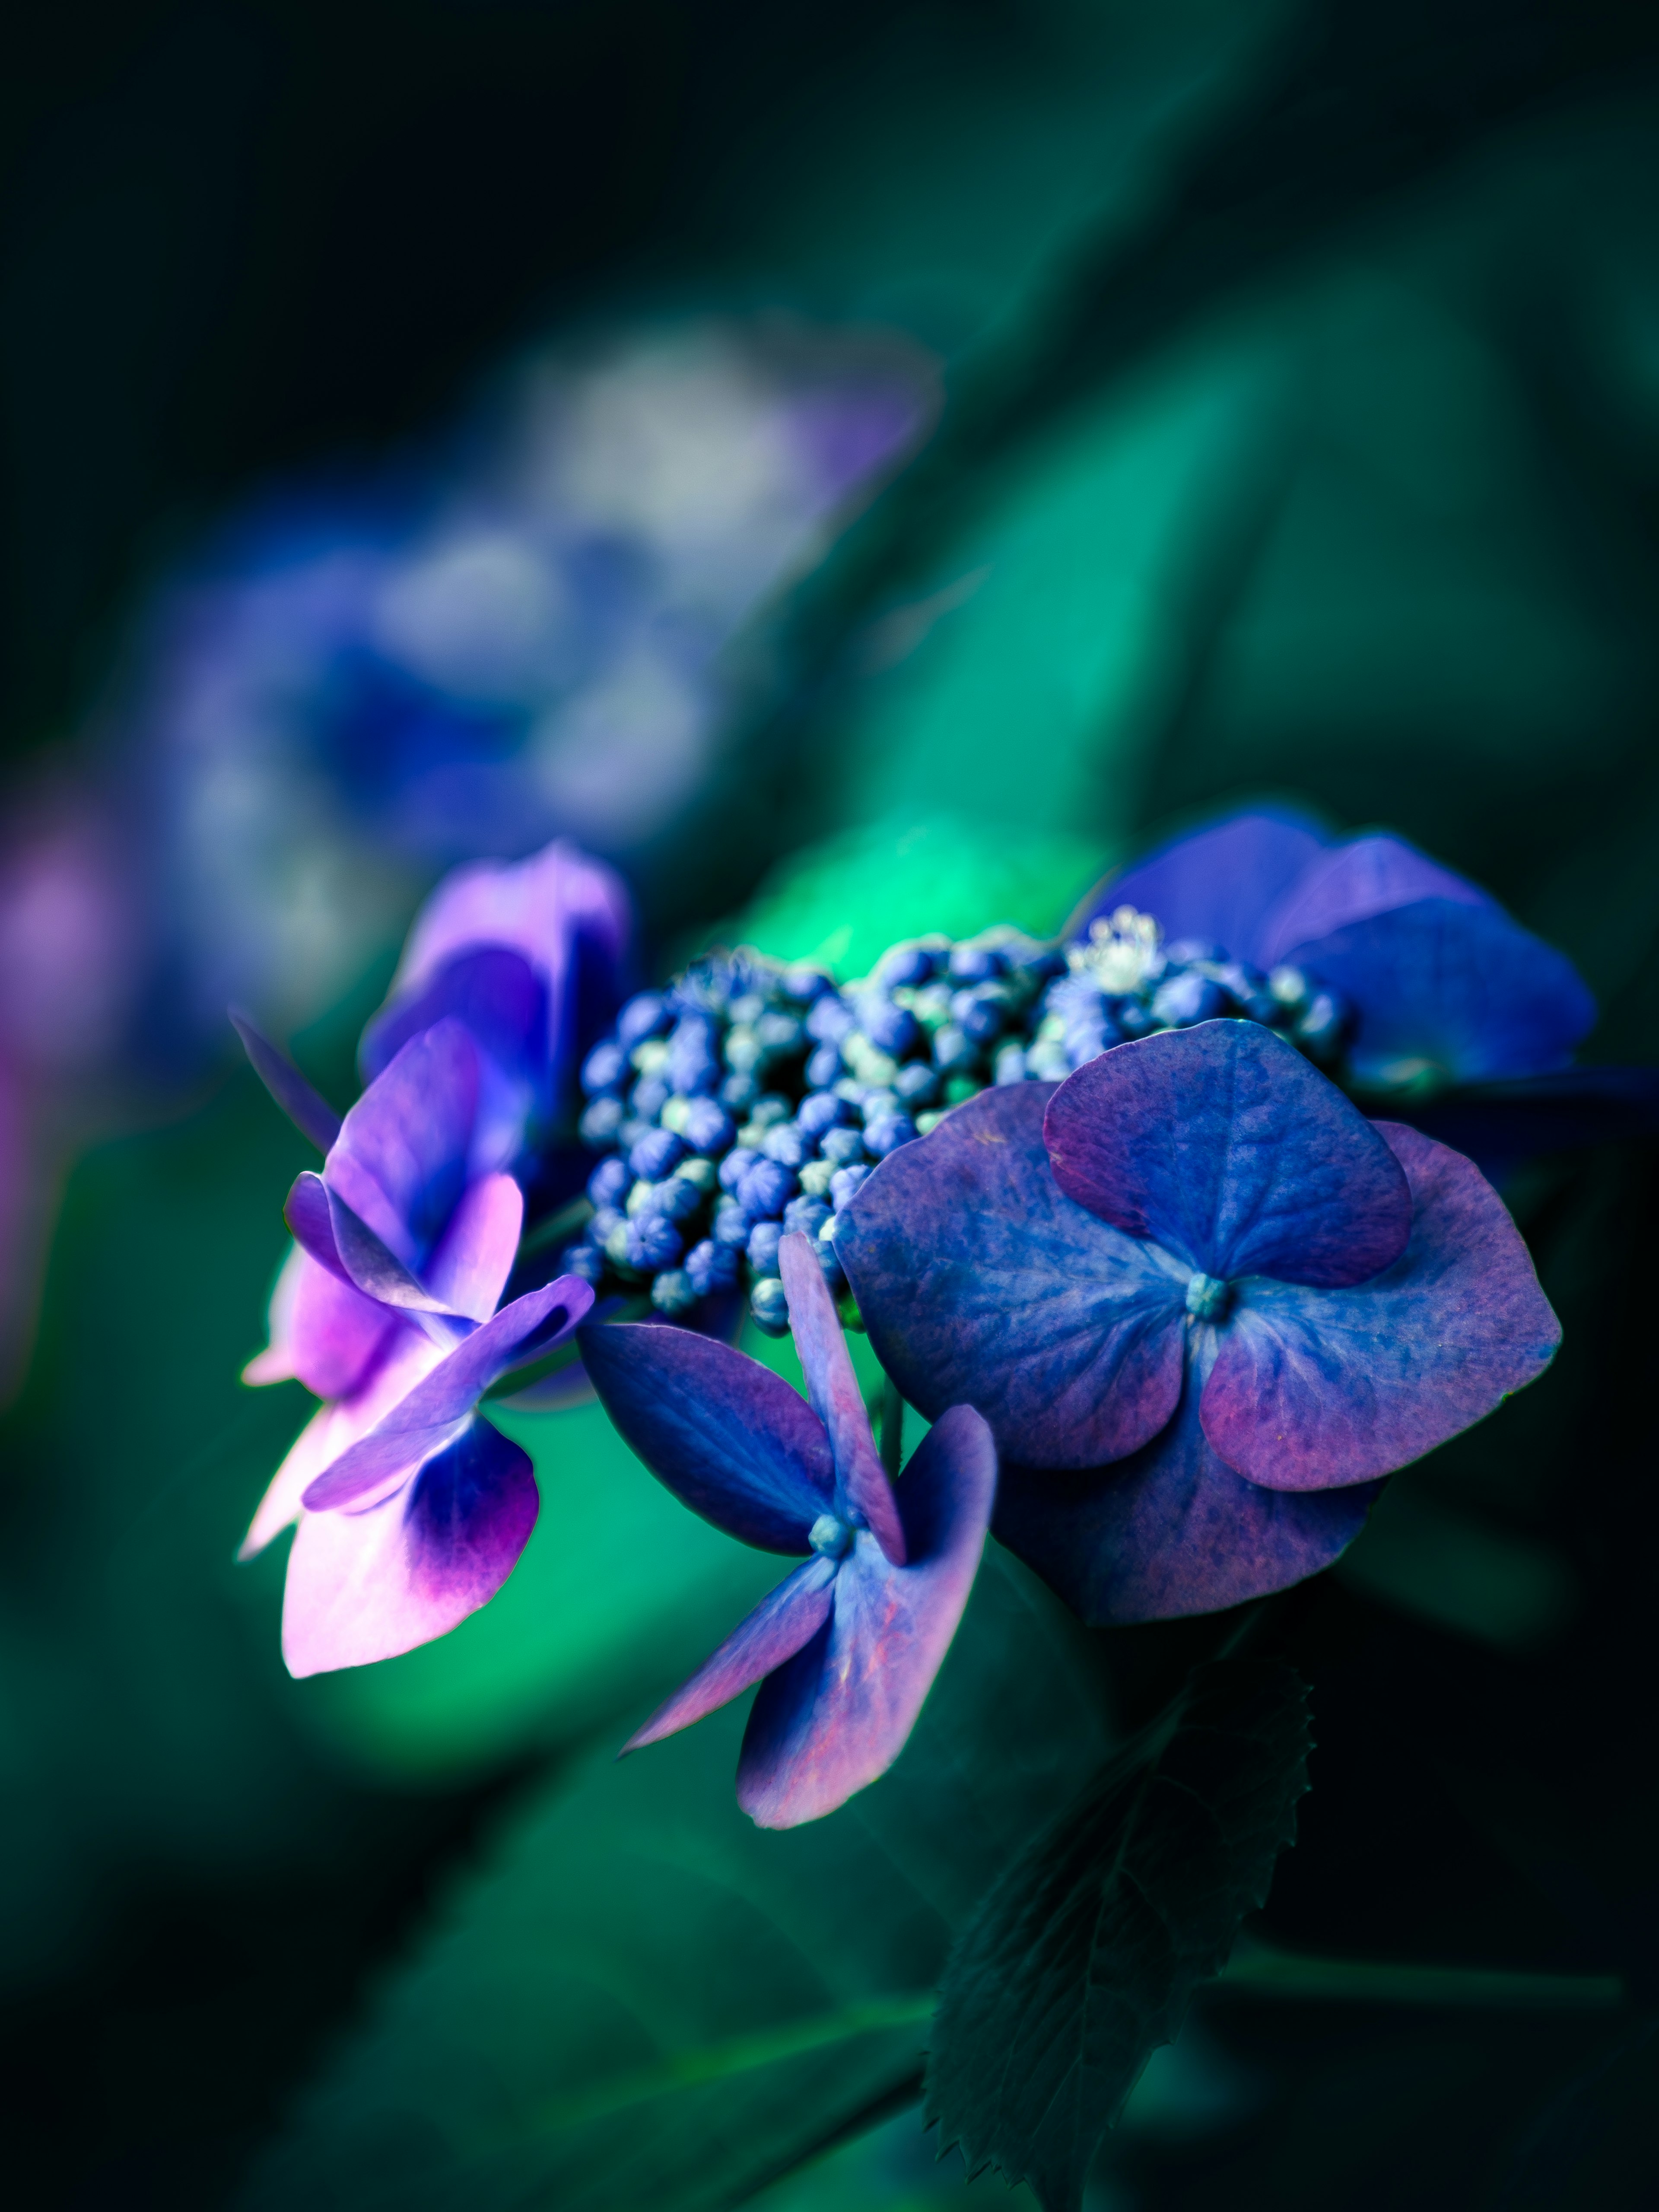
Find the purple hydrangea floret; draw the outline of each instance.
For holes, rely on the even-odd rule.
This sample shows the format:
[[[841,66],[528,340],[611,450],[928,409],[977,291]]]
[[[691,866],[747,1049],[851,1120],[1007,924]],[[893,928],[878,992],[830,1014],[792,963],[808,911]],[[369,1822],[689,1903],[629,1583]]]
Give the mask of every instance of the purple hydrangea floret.
[[[1153,916],[1169,940],[1202,940],[1286,993],[1328,991],[1346,1013],[1340,1048],[1343,1076],[1364,1093],[1393,1093],[1403,1116],[1498,1172],[1533,1152],[1649,1132],[1659,1125],[1659,1070],[1569,1064],[1597,1017],[1595,1000],[1567,957],[1521,926],[1486,891],[1391,835],[1372,834],[1334,843],[1310,817],[1280,808],[1242,812],[1176,841],[1114,878],[1084,905],[1079,933],[1124,904]]]
[[[836,1245],[878,1355],[902,1392],[924,1413],[965,1400],[990,1422],[1003,1468],[996,1530],[1091,1623],[1133,1621],[1214,1610],[1292,1583],[1331,1562],[1358,1531],[1379,1479],[1480,1419],[1544,1369],[1560,1330],[1509,1214],[1472,1163],[1407,1127],[1370,1121],[1291,1046],[1259,1024],[1224,1019],[1115,1047],[1054,1088],[1030,1082],[985,1091],[874,1170],[838,1217]]]
[[[779,1255],[790,1324],[811,1394],[810,1406],[777,1375],[729,1346],[684,1329],[650,1324],[589,1326],[580,1335],[586,1367],[617,1429],[650,1468],[692,1509],[743,1542],[805,1559],[624,1747],[629,1752],[681,1729],[761,1682],[745,1731],[738,1774],[738,1801],[760,1826],[788,1827],[831,1812],[886,1771],[903,1747],[959,1621],[979,1563],[996,1486],[996,1454],[987,1422],[965,1403],[943,1409],[894,1488],[879,1461],[830,1290],[808,1237],[796,1231],[782,1237]]]
[[[262,1502],[242,1550],[249,1557],[297,1519],[285,1590],[282,1644],[289,1670],[298,1676],[392,1656],[445,1632],[495,1595],[519,1558],[537,1517],[538,1498],[528,1455],[477,1413],[478,1401],[504,1374],[549,1352],[582,1320],[593,1299],[589,1285],[566,1275],[497,1309],[518,1249],[525,1206],[518,1182],[491,1164],[498,1147],[488,1110],[484,1055],[463,1023],[450,1016],[409,1040],[343,1118],[320,1173],[298,1177],[286,1210],[296,1244],[271,1303],[271,1345],[246,1370],[254,1383],[295,1376],[325,1401],[295,1442]]]

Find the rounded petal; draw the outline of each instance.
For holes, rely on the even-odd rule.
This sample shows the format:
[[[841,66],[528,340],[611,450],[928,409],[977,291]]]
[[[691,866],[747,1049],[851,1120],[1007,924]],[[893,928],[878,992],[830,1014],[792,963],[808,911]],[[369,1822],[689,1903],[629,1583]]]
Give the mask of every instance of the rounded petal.
[[[1468,907],[1496,908],[1496,902],[1475,884],[1433,862],[1402,840],[1388,835],[1372,835],[1347,842],[1319,854],[1277,902],[1262,926],[1256,957],[1264,967],[1287,957],[1294,949],[1354,923],[1426,898],[1442,899]]]
[[[870,1535],[860,1534],[835,1576],[832,1616],[810,1643],[763,1683],[744,1735],[738,1778],[738,1802],[762,1827],[789,1827],[831,1812],[885,1771],[902,1749],[957,1629],[978,1567],[996,1487],[996,1454],[989,1428],[969,1407],[947,1409],[926,1436],[896,1486],[911,1559],[907,1566],[892,1566]]]
[[[1243,1285],[1202,1396],[1202,1425],[1213,1449],[1243,1476],[1279,1491],[1305,1491],[1366,1481],[1405,1464],[1492,1412],[1504,1397],[1534,1379],[1551,1361],[1561,1328],[1542,1291],[1526,1248],[1498,1195],[1468,1159],[1401,1124],[1377,1124],[1407,1173],[1415,1209],[1407,1249],[1385,1273],[1357,1288],[1314,1291],[1261,1280]]]
[[[889,1562],[901,1566],[905,1561],[904,1535],[892,1489],[875,1446],[870,1424],[832,1296],[807,1236],[794,1231],[781,1239],[778,1256],[787,1300],[791,1330],[808,1386],[811,1401],[829,1437],[838,1482],[847,1503],[866,1522]]]
[[[619,1433],[653,1473],[693,1510],[737,1539],[763,1549],[793,1554],[806,1552],[811,1525],[834,1501],[834,1464],[829,1439],[820,1419],[783,1379],[743,1353],[691,1330],[658,1324],[623,1323],[587,1327],[579,1339],[587,1374]]]
[[[836,1563],[817,1555],[799,1565],[739,1625],[690,1680],[657,1711],[623,1747],[621,1756],[679,1731],[725,1705],[783,1664],[815,1637],[830,1613]]]
[[[1375,1274],[1401,1254],[1410,1230],[1411,1204],[1405,1178],[1388,1146],[1357,1109],[1292,1047],[1255,1022],[1222,1019],[1117,1046],[1077,1071],[1056,1090],[1046,1112],[1045,1137],[1057,1182],[1070,1197],[1133,1237],[1151,1239],[1195,1270],[1227,1281],[1261,1273],[1297,1284],[1351,1285]]]
[[[1128,1461],[1078,1474],[1005,1465],[994,1525],[999,1538],[1034,1568],[1085,1621],[1096,1626],[1127,1624],[1218,1611],[1296,1583],[1334,1562],[1361,1529],[1378,1485],[1301,1496],[1266,1490],[1233,1473],[1208,1445],[1197,1415],[1196,1391],[1189,1389],[1177,1418],[1149,1445]]]
[[[896,1150],[865,1182],[839,1218],[835,1243],[879,1359],[907,1400],[932,1419],[952,1403],[974,1404],[989,1423],[1002,1451],[1054,1466],[1088,1466],[1132,1452],[1167,1422],[1180,1392],[1185,1273],[1152,1247],[1121,1233],[1066,1197],[1054,1177],[1042,1137],[1049,1086],[1028,1082],[988,1091],[952,1110],[927,1138]]]
[[[447,1445],[469,1418],[483,1392],[502,1375],[553,1347],[576,1328],[592,1302],[592,1288],[574,1277],[565,1276],[513,1302],[433,1364],[428,1371],[307,1491],[304,1502],[309,1512],[340,1509],[381,1488],[404,1468],[413,1468]]]
[[[289,1672],[297,1677],[391,1657],[445,1634],[495,1595],[521,1554],[534,1526],[539,1503],[530,1456],[483,1419],[474,1419],[407,1483],[367,1510],[305,1514],[290,1554],[284,1596],[282,1650]]]
[[[1324,851],[1326,841],[1312,820],[1292,810],[1263,809],[1239,814],[1175,841],[1105,883],[1089,896],[1066,934],[1082,937],[1091,921],[1127,904],[1156,918],[1166,939],[1198,939],[1215,943],[1237,959],[1255,960],[1262,925],[1268,913]]]
[[[341,1133],[325,1164],[324,1181],[407,1267],[418,1269],[463,1193],[478,1103],[480,1076],[477,1047],[460,1022],[447,1018],[409,1041],[346,1114]]]
[[[518,1183],[508,1175],[499,1173],[482,1176],[467,1187],[425,1271],[428,1288],[445,1310],[482,1323],[494,1314],[516,1257],[524,1216],[524,1200]]]
[[[1387,1086],[1433,1073],[1464,1083],[1561,1069],[1596,1020],[1595,1002],[1568,958],[1493,907],[1430,898],[1362,921],[1294,948],[1296,962],[1349,998],[1356,1018],[1347,1063],[1358,1081]]]

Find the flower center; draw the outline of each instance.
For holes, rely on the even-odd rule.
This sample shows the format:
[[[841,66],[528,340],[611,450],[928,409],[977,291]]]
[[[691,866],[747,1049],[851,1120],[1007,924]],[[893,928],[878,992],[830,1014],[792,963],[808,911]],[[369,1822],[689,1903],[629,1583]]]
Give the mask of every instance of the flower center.
[[[832,1559],[842,1557],[852,1545],[854,1532],[849,1524],[832,1513],[824,1513],[816,1519],[809,1532],[809,1544],[813,1551]]]
[[[1186,1290],[1185,1304],[1187,1312],[1199,1321],[1214,1322],[1224,1320],[1231,1301],[1231,1285],[1226,1281],[1197,1271],[1190,1278]]]

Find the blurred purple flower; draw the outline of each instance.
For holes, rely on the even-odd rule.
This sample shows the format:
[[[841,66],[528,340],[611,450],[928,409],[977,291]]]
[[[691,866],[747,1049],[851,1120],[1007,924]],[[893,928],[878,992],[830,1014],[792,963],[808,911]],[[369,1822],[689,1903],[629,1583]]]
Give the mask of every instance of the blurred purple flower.
[[[996,1530],[1091,1623],[1137,1620],[1214,1610],[1296,1582],[1330,1563],[1359,1530],[1378,1479],[1481,1418],[1547,1364],[1560,1334],[1520,1238],[1497,1195],[1468,1160],[1398,1123],[1370,1123],[1291,1046],[1254,1022],[1216,1021],[1111,1048],[1056,1088],[1025,1082],[983,1093],[875,1170],[841,1215],[835,1243],[884,1366],[922,1413],[965,1399],[989,1420],[1004,1467]]]
[[[528,1456],[476,1413],[478,1398],[505,1373],[552,1350],[587,1312],[592,1290],[565,1277],[496,1310],[517,1252],[524,1203],[518,1184],[494,1164],[499,1140],[487,1120],[483,1057],[465,1026],[451,1017],[407,1042],[342,1121],[320,1174],[299,1176],[286,1209],[297,1243],[271,1300],[271,1343],[244,1373],[255,1384],[295,1376],[325,1401],[276,1473],[242,1549],[250,1557],[297,1518],[285,1589],[283,1644],[289,1669],[297,1676],[392,1656],[445,1632],[494,1595],[520,1556],[535,1521],[538,1500]]]
[[[1292,969],[1341,994],[1352,1014],[1340,1071],[1360,1091],[1391,1094],[1397,1110],[1416,1125],[1468,1149],[1496,1170],[1530,1150],[1643,1132],[1659,1123],[1659,1070],[1569,1066],[1595,1018],[1595,1002],[1566,957],[1519,925],[1485,891],[1392,836],[1373,834],[1334,844],[1310,817],[1285,809],[1240,813],[1176,841],[1113,878],[1084,904],[1078,933],[1121,905],[1153,915],[1168,939],[1197,941],[1260,970]]]
[[[487,1117],[504,1164],[515,1158],[526,1132],[562,1115],[574,1121],[575,1072],[590,1047],[612,1022],[622,998],[632,933],[632,905],[626,888],[615,872],[563,841],[557,841],[517,866],[482,861],[453,871],[424,905],[411,928],[387,1004],[366,1029],[360,1054],[366,1076],[378,1077],[407,1042],[446,1017],[463,1022],[480,1050],[489,1094]]]
[[[759,1682],[737,1774],[738,1802],[761,1826],[787,1827],[831,1812],[888,1769],[904,1745],[960,1620],[979,1562],[996,1484],[996,1455],[987,1424],[966,1404],[943,1410],[893,1490],[878,1456],[832,1299],[808,1237],[796,1231],[781,1239],[780,1260],[793,1330],[811,1398],[810,1408],[782,1379],[738,1352],[688,1330],[651,1325],[590,1327],[582,1332],[583,1354],[601,1399],[624,1438],[676,1495],[718,1527],[758,1548],[810,1555],[623,1747],[631,1751],[686,1727]]]
[[[157,605],[116,731],[152,819],[153,893],[170,930],[173,1019],[199,1024],[232,997],[249,1002],[275,1027],[291,1027],[331,1004],[383,943],[432,863],[529,848],[560,834],[612,854],[635,854],[671,829],[708,776],[735,706],[777,675],[766,650],[737,642],[927,427],[935,404],[932,361],[884,334],[700,321],[624,334],[592,349],[532,356],[504,381],[468,436],[357,492],[303,494],[246,520]]]

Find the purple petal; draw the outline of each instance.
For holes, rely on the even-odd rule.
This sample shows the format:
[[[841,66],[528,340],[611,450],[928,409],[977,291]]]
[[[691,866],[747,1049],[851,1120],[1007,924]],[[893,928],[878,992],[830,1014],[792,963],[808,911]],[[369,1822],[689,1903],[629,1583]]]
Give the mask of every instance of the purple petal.
[[[396,1257],[336,1191],[325,1188],[335,1249],[350,1282],[364,1295],[383,1304],[416,1313],[443,1315],[448,1310]]]
[[[1225,1280],[1262,1273],[1298,1284],[1346,1285],[1364,1280],[1398,1256],[1410,1231],[1411,1202],[1404,1176],[1386,1144],[1356,1108],[1289,1044],[1254,1022],[1220,1019],[1113,1048],[1062,1083],[1048,1104],[1044,1132],[1056,1179],[1068,1195],[1132,1236],[1150,1238],[1194,1269]]]
[[[446,1354],[371,1431],[341,1455],[306,1492],[304,1504],[313,1512],[342,1508],[374,1491],[403,1469],[412,1467],[447,1445],[470,1416],[483,1390],[514,1366],[551,1349],[577,1326],[592,1302],[590,1285],[567,1275],[514,1301]]]
[[[295,1291],[289,1336],[292,1371],[306,1387],[325,1400],[347,1397],[359,1388],[400,1325],[395,1314],[304,1255],[304,1271]]]
[[[547,1047],[556,1082],[576,1054],[614,1013],[632,932],[631,902],[618,876],[562,840],[520,864],[477,863],[454,870],[435,890],[414,924],[393,988],[392,1010],[424,988],[452,960],[486,946],[505,947],[521,955],[544,988],[548,1013]]]
[[[1231,1471],[1208,1445],[1199,1419],[1196,1389],[1189,1389],[1176,1419],[1152,1443],[1127,1461],[1079,1474],[1004,1465],[994,1526],[998,1536],[1039,1573],[1087,1624],[1109,1626],[1213,1612],[1289,1586],[1328,1566],[1358,1534],[1379,1485],[1301,1496],[1263,1489]]]
[[[495,1401],[512,1409],[542,1412],[565,1411],[594,1401],[598,1396],[580,1354],[571,1364]],[[748,1312],[747,1300],[741,1291],[711,1295],[677,1325],[729,1345],[737,1343]],[[611,1318],[611,1311],[627,1302],[614,1297],[600,1302],[590,1314],[586,1328]]]
[[[829,1439],[821,1420],[785,1381],[741,1352],[690,1330],[656,1324],[626,1323],[586,1327],[579,1338],[584,1364],[603,1404],[623,1437],[654,1474],[689,1506],[722,1530],[758,1548],[788,1553],[805,1553],[811,1523],[834,1502],[834,1465]]]
[[[788,1660],[810,1642],[830,1615],[836,1563],[816,1555],[793,1571],[732,1632],[697,1672],[623,1745],[622,1756],[680,1730],[725,1705]]]
[[[1048,1085],[1026,1082],[987,1091],[952,1110],[927,1138],[898,1149],[872,1173],[839,1217],[836,1244],[878,1357],[906,1399],[932,1419],[952,1403],[972,1403],[986,1417],[1002,1449],[1060,1465],[1091,1465],[1131,1452],[1165,1424],[1180,1395],[1186,1274],[1152,1246],[1124,1235],[1063,1195],[1042,1141]]]
[[[304,1492],[340,1455],[375,1426],[382,1417],[435,1364],[441,1354],[418,1331],[399,1325],[393,1329],[372,1370],[351,1398],[321,1407],[301,1432],[270,1484],[237,1556],[242,1559],[252,1558],[301,1513]]]
[[[971,1408],[960,1405],[945,1412],[924,1438],[896,1486],[911,1551],[910,1565],[895,1568],[868,1534],[860,1534],[835,1577],[832,1617],[810,1643],[764,1683],[750,1717],[738,1772],[738,1802],[763,1827],[787,1827],[829,1814],[886,1771],[902,1749],[955,1632],[978,1568],[996,1486],[996,1453],[988,1425]]]
[[[377,1077],[408,1042],[446,1018],[457,1018],[480,1047],[506,1072],[540,1088],[548,1054],[548,999],[546,987],[521,953],[492,945],[460,953],[434,973],[421,989],[380,1011],[365,1029],[359,1059],[367,1077]]]
[[[1462,1083],[1561,1069],[1596,1019],[1595,1002],[1566,957],[1525,930],[1493,905],[1474,906],[1435,898],[1382,914],[1297,946],[1293,956],[1310,973],[1343,992],[1355,1008],[1356,1026],[1348,1050],[1348,1063],[1358,1080],[1389,1085],[1433,1070]]]
[[[1288,957],[1295,948],[1360,921],[1427,898],[1447,900],[1464,906],[1496,908],[1490,896],[1468,880],[1431,860],[1403,841],[1388,835],[1374,835],[1353,840],[1321,853],[1277,902],[1263,923],[1256,957],[1263,966]]]
[[[897,1566],[905,1562],[904,1534],[890,1483],[875,1447],[870,1425],[833,1298],[808,1237],[796,1231],[781,1239],[778,1257],[787,1301],[790,1326],[814,1407],[829,1436],[837,1477],[847,1504],[866,1522],[888,1560]]]
[[[1202,1425],[1213,1449],[1241,1474],[1278,1491],[1310,1490],[1364,1481],[1402,1466],[1483,1417],[1544,1370],[1560,1340],[1559,1325],[1540,1287],[1528,1253],[1501,1201],[1468,1160],[1401,1124],[1377,1124],[1407,1172],[1415,1207],[1411,1238],[1405,1253],[1382,1274],[1358,1288],[1312,1291],[1259,1279],[1242,1285],[1236,1313],[1219,1332],[1219,1351],[1202,1397]]]
[[[342,1123],[340,1116],[280,1051],[267,1040],[246,1015],[233,1008],[228,1016],[244,1045],[249,1061],[275,1101],[305,1136],[325,1155],[338,1137]]]
[[[302,1520],[289,1560],[283,1621],[283,1651],[290,1673],[297,1677],[391,1657],[445,1634],[495,1595],[518,1560],[534,1527],[539,1502],[529,1455],[481,1419],[473,1420],[409,1483],[366,1511],[307,1513]]]
[[[442,1309],[482,1323],[494,1313],[515,1261],[523,1223],[524,1202],[520,1187],[512,1176],[498,1173],[480,1177],[468,1186],[426,1268],[428,1286]]]
[[[1198,939],[1215,943],[1237,959],[1256,960],[1261,926],[1268,913],[1323,851],[1326,841],[1313,821],[1291,810],[1262,811],[1237,815],[1169,844],[1091,893],[1067,935],[1083,936],[1090,921],[1127,904],[1158,919],[1168,939]]]
[[[325,1163],[324,1179],[406,1268],[417,1270],[462,1194],[478,1103],[479,1069],[477,1048],[463,1025],[451,1018],[429,1028],[404,1046],[346,1115],[339,1139]]]
[[[283,1218],[300,1249],[319,1267],[349,1286],[352,1279],[337,1249],[327,1190],[320,1175],[307,1170],[297,1176],[283,1206]]]

